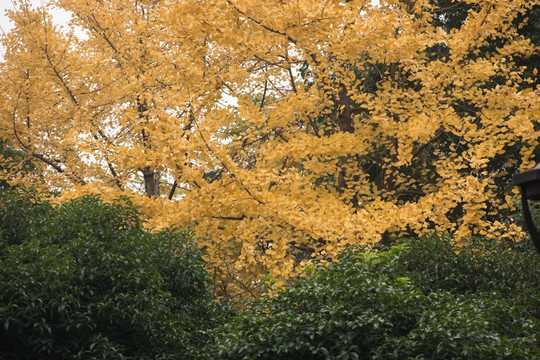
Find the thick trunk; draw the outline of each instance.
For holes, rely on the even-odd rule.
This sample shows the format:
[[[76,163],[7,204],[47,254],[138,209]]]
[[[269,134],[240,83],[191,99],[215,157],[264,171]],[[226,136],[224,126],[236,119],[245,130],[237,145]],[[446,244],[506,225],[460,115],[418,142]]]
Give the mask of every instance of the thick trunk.
[[[144,177],[145,189],[147,197],[152,197],[157,198],[160,194],[160,174],[158,170],[152,170],[147,167],[141,170]]]

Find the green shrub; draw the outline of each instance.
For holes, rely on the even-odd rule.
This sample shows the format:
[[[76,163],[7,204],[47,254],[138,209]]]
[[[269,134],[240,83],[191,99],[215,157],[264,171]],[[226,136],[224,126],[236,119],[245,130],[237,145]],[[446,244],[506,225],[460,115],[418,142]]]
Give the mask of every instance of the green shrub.
[[[143,229],[138,210],[127,198],[121,198],[111,204],[102,202],[97,197],[85,197],[54,207],[34,193],[2,192],[0,202],[0,340],[0,358],[13,359],[160,359],[174,358],[185,359],[204,357],[204,347],[211,339],[206,332],[222,315],[222,311],[214,301],[208,290],[208,278],[200,253],[193,248],[193,234],[173,228],[153,235]]]
[[[461,294],[488,294],[496,298],[507,299],[514,304],[518,304],[532,316],[540,319],[540,270],[540,258],[529,240],[520,242],[504,241],[483,241],[479,239],[472,239],[468,245],[456,247],[448,237],[431,236],[425,238],[405,240],[408,250],[402,254],[400,263],[405,267],[398,270],[405,273],[418,288],[425,294],[429,294],[435,291],[445,291]]]
[[[341,258],[324,269],[318,268],[274,297],[267,297],[254,301],[244,313],[233,318],[217,332],[218,342],[215,356],[225,359],[485,359],[540,359],[540,324],[536,308],[540,283],[537,275],[531,275],[540,265],[539,260],[530,246],[527,251],[518,244],[509,249],[507,244],[494,246],[477,243],[460,253],[447,239],[433,238],[412,240],[392,248],[388,252],[367,253],[360,249],[353,249],[342,254]],[[496,279],[503,274],[508,274],[510,280]]]

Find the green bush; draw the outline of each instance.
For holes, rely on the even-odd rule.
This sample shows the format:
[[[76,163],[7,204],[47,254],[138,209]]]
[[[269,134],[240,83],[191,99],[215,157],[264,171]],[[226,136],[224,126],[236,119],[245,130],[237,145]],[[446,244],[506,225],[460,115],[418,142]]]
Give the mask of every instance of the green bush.
[[[228,324],[217,330],[218,343],[215,356],[224,359],[484,359],[540,359],[540,323],[538,317],[539,259],[530,245],[514,244],[487,245],[477,242],[460,252],[446,239],[432,237],[408,241],[385,252],[368,253],[360,249],[353,249],[342,254],[341,259],[325,268],[312,268],[306,276],[274,297],[267,297],[254,301],[244,313],[231,319]]]
[[[193,235],[187,231],[169,229],[154,235],[143,229],[138,210],[127,198],[121,198],[113,203],[105,203],[94,197],[84,197],[55,207],[32,192],[3,192],[0,196],[0,358],[13,359],[187,359],[204,357],[205,346],[212,341],[207,332],[222,316],[223,311],[213,300],[208,290],[208,278],[200,253],[193,248]]]
[[[529,240],[520,242],[504,241],[482,241],[482,239],[472,239],[467,246],[456,247],[448,237],[431,236],[424,238],[406,240],[408,250],[404,252],[401,258],[399,271],[410,277],[412,282],[426,295],[436,291],[446,291],[458,294],[488,294],[488,296],[507,300],[514,304],[517,304],[532,316],[540,319],[540,258]]]

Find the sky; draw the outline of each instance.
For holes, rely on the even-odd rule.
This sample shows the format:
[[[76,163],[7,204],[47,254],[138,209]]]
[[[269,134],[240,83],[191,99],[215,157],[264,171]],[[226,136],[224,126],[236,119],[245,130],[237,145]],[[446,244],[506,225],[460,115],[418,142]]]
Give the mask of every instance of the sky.
[[[2,32],[7,32],[11,27],[11,25],[8,20],[5,14],[5,10],[7,9],[11,9],[12,5],[11,0],[0,0],[0,28],[4,31]]]

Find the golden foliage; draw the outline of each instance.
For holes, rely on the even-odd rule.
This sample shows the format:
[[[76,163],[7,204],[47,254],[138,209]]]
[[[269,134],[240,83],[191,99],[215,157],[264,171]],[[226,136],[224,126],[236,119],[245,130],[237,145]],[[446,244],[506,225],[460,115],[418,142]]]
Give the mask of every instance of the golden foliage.
[[[222,293],[258,295],[262,275],[282,280],[295,276],[302,261],[331,259],[347,244],[378,242],[384,232],[407,232],[449,231],[462,238],[475,234],[490,236],[514,236],[521,229],[497,221],[493,214],[511,205],[498,179],[517,169],[531,167],[538,136],[540,113],[539,89],[524,86],[538,70],[521,68],[516,60],[539,51],[512,26],[514,19],[536,3],[529,0],[481,1],[471,9],[463,26],[447,32],[433,22],[434,2],[388,0],[375,4],[370,1],[298,0],[294,1],[212,0],[52,0],[51,4],[73,13],[70,29],[60,29],[53,24],[46,8],[32,9],[22,0],[10,15],[16,27],[2,39],[6,54],[0,66],[0,136],[48,167],[43,174],[52,188],[64,190],[64,198],[97,191],[107,198],[126,192],[144,207],[151,226],[189,225],[200,235],[213,267],[216,286]]]

